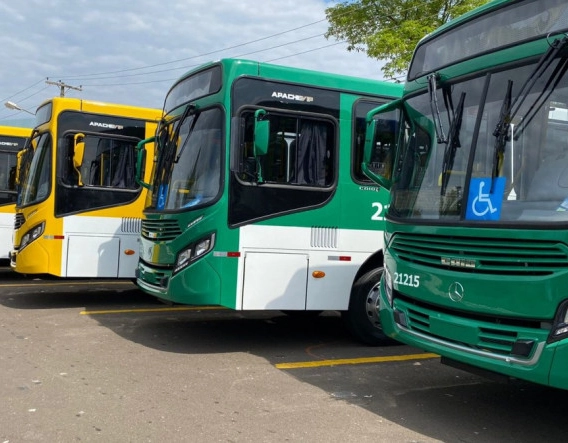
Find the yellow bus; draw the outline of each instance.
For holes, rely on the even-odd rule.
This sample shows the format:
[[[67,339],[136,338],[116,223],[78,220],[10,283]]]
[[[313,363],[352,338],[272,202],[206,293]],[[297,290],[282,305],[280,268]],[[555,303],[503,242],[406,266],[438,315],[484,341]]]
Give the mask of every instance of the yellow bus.
[[[0,260],[5,260],[9,259],[12,246],[12,239],[14,223],[15,205],[17,193],[16,173],[18,153],[24,148],[25,144],[31,133],[31,128],[27,128],[4,126],[0,126]]]
[[[154,135],[162,114],[161,110],[82,100],[74,98],[58,97],[46,101],[39,106],[36,113],[36,125],[23,152],[19,168],[20,184],[16,206],[13,248],[10,255],[10,263],[13,270],[23,274],[47,274],[59,277],[133,278],[138,260],[140,222],[146,191],[136,181],[136,146],[139,141]],[[153,145],[145,158],[142,173],[149,181],[153,159]]]

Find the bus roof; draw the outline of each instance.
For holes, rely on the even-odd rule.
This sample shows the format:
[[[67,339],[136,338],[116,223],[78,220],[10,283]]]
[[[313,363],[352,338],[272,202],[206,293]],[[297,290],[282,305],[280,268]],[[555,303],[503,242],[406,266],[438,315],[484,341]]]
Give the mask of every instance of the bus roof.
[[[13,126],[0,126],[0,135],[7,136],[26,137],[30,136],[32,129],[30,128],[19,127]]]
[[[150,120],[159,120],[163,114],[160,109],[141,107],[130,105],[104,102],[68,97],[55,97],[46,100],[39,105],[37,109],[38,111],[45,106],[51,103],[53,107],[59,110],[74,110],[83,112],[102,113],[100,114],[127,116]]]
[[[330,73],[266,63],[244,59],[238,59],[226,58],[204,64],[186,73],[173,85],[171,89],[185,78],[195,73],[220,64],[226,72],[230,72],[234,77],[244,75],[262,77],[294,83],[318,86],[324,88],[356,92],[373,95],[381,95],[387,97],[400,97],[403,85],[389,81],[376,79],[369,79]]]

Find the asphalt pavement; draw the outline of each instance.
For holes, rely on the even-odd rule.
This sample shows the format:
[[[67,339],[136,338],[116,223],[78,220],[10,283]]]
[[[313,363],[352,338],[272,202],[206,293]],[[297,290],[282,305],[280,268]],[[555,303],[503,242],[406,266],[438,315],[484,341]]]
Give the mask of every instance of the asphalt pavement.
[[[293,318],[278,312],[238,312],[212,307],[167,306],[143,293],[129,281],[114,281],[42,279],[19,276],[4,266],[0,271],[0,392],[2,411],[0,415],[0,443],[97,441],[114,442],[528,442],[565,439],[567,429],[562,403],[566,392],[523,383],[501,384],[439,364],[439,357],[399,344],[373,348],[354,342],[345,331],[336,312],[326,312],[315,318]]]

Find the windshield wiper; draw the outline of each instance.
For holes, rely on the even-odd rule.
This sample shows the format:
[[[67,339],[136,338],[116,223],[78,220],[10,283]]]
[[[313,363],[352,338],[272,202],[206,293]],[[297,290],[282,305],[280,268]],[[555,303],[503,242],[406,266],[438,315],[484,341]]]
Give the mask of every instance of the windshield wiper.
[[[427,76],[428,84],[428,90],[430,101],[430,105],[432,114],[434,121],[435,130],[438,144],[447,142],[446,136],[445,136],[442,124],[441,117],[438,105],[436,90],[438,76],[435,72]]]
[[[552,42],[548,50],[544,53],[523,85],[513,103],[511,105],[512,87],[513,82],[509,80],[506,94],[501,110],[499,119],[493,134],[496,138],[494,149],[494,156],[492,172],[492,179],[491,192],[493,192],[493,185],[494,179],[498,176],[504,156],[506,143],[510,137],[509,134],[510,125],[516,115],[535,84],[557,57],[560,52],[568,45],[568,35]],[[564,54],[541,92],[536,98],[530,107],[525,118],[516,127],[513,135],[514,139],[518,138],[526,126],[534,117],[540,108],[538,105],[543,103],[550,95],[561,79],[568,68],[568,54]]]
[[[500,112],[499,120],[493,134],[496,137],[494,147],[491,183],[491,193],[493,190],[493,186],[494,180],[498,175],[499,170],[501,166],[505,150],[505,146],[507,141],[510,124],[513,116],[511,113],[511,102],[513,81],[509,79],[508,83],[505,97],[504,97]]]
[[[19,163],[18,174],[18,178],[20,185],[26,168],[30,169],[29,168],[34,153],[33,142],[34,139],[37,138],[38,142],[36,142],[36,146],[38,144],[40,137],[38,128],[34,128],[31,133],[29,137],[26,141],[24,145]]]
[[[517,140],[526,127],[532,120],[550,96],[568,69],[568,54],[563,54],[560,58],[560,60],[550,76],[541,92],[540,92],[531,105],[522,121],[515,127],[514,134],[514,139]],[[556,46],[553,51],[555,55],[568,45],[568,37],[554,41]]]
[[[459,138],[463,117],[463,113],[466,93],[462,91],[455,114],[450,127],[446,147],[444,153],[442,172],[441,195],[444,196],[446,192],[447,185],[449,181],[453,166],[457,150],[461,145]]]
[[[185,118],[192,113],[195,113],[190,127],[182,145],[179,149],[178,153],[173,163],[178,163],[182,155],[190,137],[195,127],[197,121],[200,114],[197,111],[197,107],[194,105],[188,105],[177,128],[173,138],[174,142],[178,138],[181,126]]]
[[[155,148],[157,159],[157,163],[156,170],[160,171],[169,164],[171,159],[173,150],[172,143],[168,137],[169,128],[170,124],[167,124],[163,121],[161,121],[157,131],[157,138],[155,144],[156,148]]]

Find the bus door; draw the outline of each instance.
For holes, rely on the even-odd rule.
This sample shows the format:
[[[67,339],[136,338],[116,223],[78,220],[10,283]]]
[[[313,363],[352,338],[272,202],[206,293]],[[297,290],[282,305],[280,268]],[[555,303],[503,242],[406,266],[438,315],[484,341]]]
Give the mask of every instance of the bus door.
[[[293,114],[267,110],[265,118],[269,120],[265,135],[259,138],[259,126],[252,122],[252,113],[245,113],[242,138],[241,164],[244,168],[235,187],[235,198],[231,205],[230,218],[237,216],[247,223],[240,227],[240,250],[244,259],[240,265],[242,309],[303,310],[307,309],[311,252],[310,237],[313,228],[311,218],[312,211],[303,212],[326,203],[333,195],[336,173],[336,163],[335,124],[330,118],[311,115]],[[293,213],[296,221],[290,224],[280,221],[280,217]],[[255,140],[264,140],[264,146],[253,146]]]
[[[0,250],[0,258],[4,259],[9,257],[9,251],[12,240],[12,233],[14,225],[14,206],[17,194],[16,189],[16,183],[17,153],[18,143],[10,140],[0,140],[0,207],[5,206],[9,209],[0,210],[0,245],[6,250]]]
[[[63,172],[60,179],[68,192],[65,210],[68,215],[64,218],[65,246],[66,246],[64,267],[66,277],[89,277],[122,278],[130,276],[137,263],[138,237],[140,226],[139,218],[123,217],[124,210],[117,211],[116,215],[108,214],[102,217],[98,211],[115,206],[119,208],[138,197],[138,186],[135,182],[135,147],[138,140],[134,138],[84,133],[67,136],[68,145],[73,148],[73,154],[66,157],[67,161],[63,162]],[[122,251],[133,251],[129,255]]]

